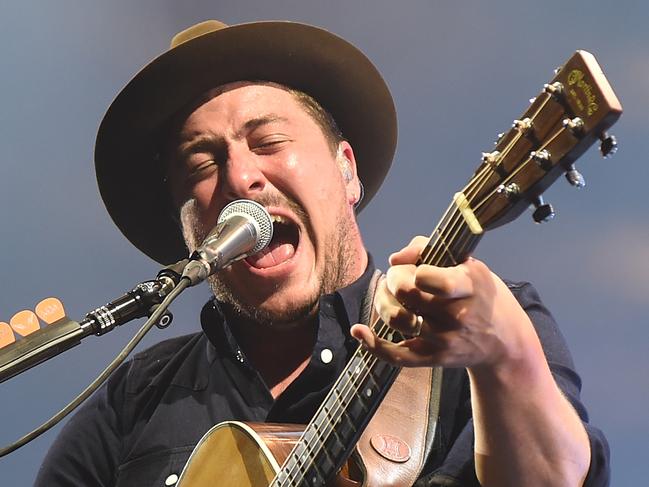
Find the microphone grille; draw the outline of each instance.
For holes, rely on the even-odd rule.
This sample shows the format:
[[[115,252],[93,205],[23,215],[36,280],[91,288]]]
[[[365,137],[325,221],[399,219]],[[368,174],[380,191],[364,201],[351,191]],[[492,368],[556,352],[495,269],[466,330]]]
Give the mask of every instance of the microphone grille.
[[[273,224],[269,214],[262,205],[254,201],[250,200],[241,199],[232,202],[225,206],[219,215],[217,222],[219,225],[233,216],[242,216],[248,220],[256,229],[257,237],[256,244],[249,253],[249,255],[255,254],[266,247],[271,241],[273,234]]]

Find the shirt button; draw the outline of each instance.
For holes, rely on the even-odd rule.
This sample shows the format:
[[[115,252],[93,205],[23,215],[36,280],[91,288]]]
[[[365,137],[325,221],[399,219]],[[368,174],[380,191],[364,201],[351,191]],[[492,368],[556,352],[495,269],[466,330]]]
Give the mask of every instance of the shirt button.
[[[172,486],[176,484],[179,478],[177,474],[170,474],[165,480],[165,486]]]
[[[333,357],[333,353],[330,349],[326,348],[321,351],[320,356],[322,362],[326,364],[330,363],[332,361]]]

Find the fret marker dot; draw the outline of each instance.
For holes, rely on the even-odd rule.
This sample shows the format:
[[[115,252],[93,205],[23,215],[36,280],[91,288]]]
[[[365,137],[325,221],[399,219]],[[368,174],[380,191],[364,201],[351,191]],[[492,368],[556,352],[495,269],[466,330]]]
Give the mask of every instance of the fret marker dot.
[[[333,359],[333,353],[330,349],[326,348],[321,351],[320,357],[322,362],[326,364],[330,363]]]
[[[371,397],[373,392],[372,391],[369,387],[368,389],[366,389],[365,393],[367,397]]]
[[[165,481],[165,486],[172,486],[176,484],[179,478],[177,474],[172,474],[168,476]]]

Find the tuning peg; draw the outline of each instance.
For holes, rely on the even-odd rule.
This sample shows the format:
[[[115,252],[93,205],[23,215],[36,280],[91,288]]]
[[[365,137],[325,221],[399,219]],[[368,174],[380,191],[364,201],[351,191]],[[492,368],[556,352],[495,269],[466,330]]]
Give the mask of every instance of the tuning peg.
[[[512,124],[512,127],[524,135],[528,133],[533,127],[533,123],[532,123],[531,119],[526,117],[526,118],[514,120]]]
[[[544,87],[544,92],[549,94],[554,97],[557,98],[563,94],[564,90],[564,85],[559,82],[555,82],[551,84],[545,84]]]
[[[535,161],[538,166],[545,170],[548,170],[552,168],[551,153],[546,149],[542,149],[537,151],[531,151],[530,154],[531,159]]]
[[[567,118],[563,120],[563,124],[564,128],[568,129],[574,136],[580,136],[583,130],[584,124],[583,120],[579,117],[576,117],[572,119]]]
[[[500,142],[504,136],[505,134],[505,132],[502,132],[498,134],[496,140],[494,142],[494,146],[497,146]]]
[[[506,185],[502,184],[495,190],[500,194],[504,194],[508,198],[512,200],[516,199],[520,194],[521,191],[519,185],[514,182],[512,182]]]
[[[607,158],[613,155],[617,152],[618,148],[616,137],[613,135],[609,135],[606,133],[602,133],[600,137],[600,151],[603,157]]]
[[[551,204],[544,203],[543,197],[539,195],[534,199],[532,203],[536,208],[533,213],[533,218],[536,223],[543,223],[548,221],[554,218],[555,214],[554,210]]]
[[[577,170],[573,164],[571,164],[566,172],[565,176],[570,185],[579,189],[583,188],[586,184],[583,175]]]
[[[500,152],[496,150],[495,151],[489,152],[483,152],[481,155],[483,163],[487,164],[493,167],[496,167],[500,162]]]

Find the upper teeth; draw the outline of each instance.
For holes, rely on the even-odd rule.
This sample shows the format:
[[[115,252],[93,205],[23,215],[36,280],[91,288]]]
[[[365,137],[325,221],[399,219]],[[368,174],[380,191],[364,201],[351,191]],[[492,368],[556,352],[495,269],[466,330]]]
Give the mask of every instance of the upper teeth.
[[[273,222],[274,223],[286,224],[290,221],[284,217],[279,215],[271,215],[271,219]]]

